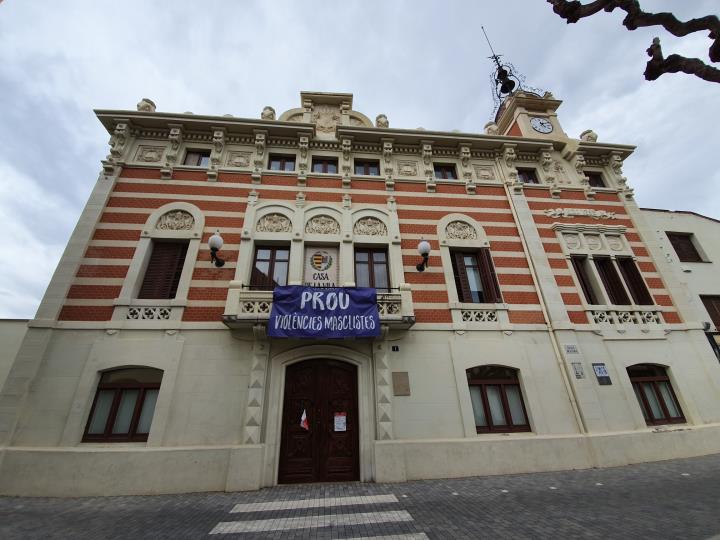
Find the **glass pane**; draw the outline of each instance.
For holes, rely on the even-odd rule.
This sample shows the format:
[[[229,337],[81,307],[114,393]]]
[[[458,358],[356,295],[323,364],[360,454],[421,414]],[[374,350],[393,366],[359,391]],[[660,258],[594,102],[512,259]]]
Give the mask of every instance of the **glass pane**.
[[[269,260],[271,255],[271,251],[272,250],[263,248],[257,250],[256,259],[257,260]]]
[[[327,172],[330,173],[337,173],[337,164],[335,163],[328,163],[327,166]]]
[[[281,261],[287,261],[289,257],[289,250],[285,249],[279,249],[277,250],[276,251],[276,261],[280,260]]]
[[[384,252],[379,252],[379,251],[373,253],[373,259],[376,263],[378,262],[382,262],[386,261],[386,253]]]
[[[94,412],[88,428],[88,434],[104,434],[109,412],[112,405],[113,399],[115,394],[115,390],[102,390],[98,392]]]
[[[355,258],[356,262],[368,262],[369,258],[369,256],[368,252],[356,252],[355,254]]]
[[[312,167],[312,171],[315,172],[319,173],[323,172],[323,164],[320,162],[313,162]]]
[[[387,267],[385,263],[376,264],[374,266],[374,282],[375,288],[382,289],[386,289],[389,287],[387,271]]]
[[[527,419],[526,419],[522,404],[522,400],[519,386],[514,386],[510,385],[505,387],[506,395],[513,425],[527,425]]]
[[[207,155],[202,155],[204,156],[200,156],[200,161],[199,166],[203,167],[207,167],[209,165],[210,157]]]
[[[380,166],[372,164],[374,165],[370,165],[369,170],[369,174],[371,175],[378,176],[379,174],[379,167]]]
[[[271,160],[270,165],[270,170],[281,170],[281,164],[279,160]]]
[[[487,422],[481,396],[481,386],[469,386],[472,405],[475,421],[476,426],[480,426],[487,427]]]
[[[649,420],[648,412],[644,406],[640,392],[639,385],[635,384],[633,384],[633,388],[634,390],[642,411],[643,415],[646,420]]]
[[[501,366],[488,365],[490,366],[479,366],[468,369],[466,372],[468,379],[481,380],[485,379],[496,380],[502,379],[509,380],[517,380],[517,374],[514,369]]]
[[[269,268],[270,264],[269,261],[256,261],[255,266],[256,272],[260,274],[265,277],[268,276],[269,272]]]
[[[274,268],[273,281],[275,285],[284,286],[287,282],[288,266],[288,262],[280,262],[276,261]]]
[[[676,418],[682,416],[679,406],[676,401],[673,395],[669,382],[662,381],[657,383],[660,393],[671,418]]]
[[[491,415],[492,424],[495,426],[504,426],[508,424],[505,418],[499,386],[493,385],[489,385],[485,387]]]
[[[114,424],[112,430],[112,434],[128,434],[139,392],[136,388],[131,390],[124,390],[120,402],[116,415]]]
[[[363,175],[364,173],[364,164],[360,163],[356,163],[355,166],[355,174],[358,175]]]
[[[370,283],[369,268],[367,264],[360,263],[355,265],[355,269],[356,275],[355,277],[356,281],[356,286],[361,287],[369,287]]]
[[[658,420],[664,418],[663,412],[656,395],[652,383],[642,383],[643,392],[649,404],[653,418],[653,419]]]
[[[158,389],[145,390],[145,394],[141,412],[138,423],[138,426],[136,432],[143,434],[149,432],[159,391]]]
[[[284,166],[284,170],[287,171],[294,171],[295,167],[295,161],[293,160],[286,160]]]
[[[441,179],[443,178],[443,174],[441,169],[439,168],[435,168],[434,175],[436,179]]]
[[[125,382],[148,383],[159,383],[162,379],[163,371],[158,369],[148,368],[130,368],[128,369],[119,369],[110,371],[103,373],[100,383],[104,384]]]
[[[472,301],[478,303],[483,301],[482,287],[481,283],[479,270],[476,268],[468,267],[466,269],[468,282],[472,296]]]

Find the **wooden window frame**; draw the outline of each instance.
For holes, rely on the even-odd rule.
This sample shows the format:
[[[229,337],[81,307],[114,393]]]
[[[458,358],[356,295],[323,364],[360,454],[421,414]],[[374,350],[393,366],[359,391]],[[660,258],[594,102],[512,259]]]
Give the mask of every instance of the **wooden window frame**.
[[[312,173],[325,174],[338,174],[338,159],[333,157],[314,156],[312,159],[311,169]],[[333,172],[328,172],[329,165],[333,165],[336,170]],[[316,169],[316,165],[321,165],[322,170],[318,171],[314,169]]]
[[[457,180],[458,178],[456,165],[449,163],[433,163],[434,179],[451,180]]]
[[[522,390],[517,373],[519,371],[512,368],[505,368],[514,370],[515,377],[507,379],[470,379],[470,370],[473,368],[469,368],[466,372],[468,387],[474,386],[479,387],[487,426],[476,426],[476,433],[501,433],[524,432],[530,432],[531,429]],[[512,421],[512,417],[507,397],[506,388],[510,386],[517,387],[525,419],[527,424],[515,424],[496,426],[492,423],[492,414],[487,396],[486,386],[499,386],[504,418]]]
[[[480,250],[474,251],[467,251],[451,249],[450,253],[454,277],[458,298],[461,303],[489,303],[493,304],[502,303],[502,296],[490,252],[489,248],[481,248]],[[470,288],[467,271],[467,267],[463,259],[467,256],[472,256],[475,260],[480,277],[483,297],[481,302],[475,302],[472,297],[472,292]]]
[[[693,239],[694,235],[693,233],[670,232],[666,231],[666,235],[678,257],[680,262],[705,262]]]
[[[626,289],[622,278],[615,264],[610,256],[594,256],[593,262],[597,271],[611,305],[631,305],[631,299]]]
[[[146,442],[150,433],[136,433],[138,424],[144,403],[147,390],[159,390],[162,381],[150,383],[143,383],[135,381],[123,381],[112,383],[102,383],[102,379],[98,384],[81,442]],[[122,395],[127,390],[135,390],[139,391],[128,432],[121,434],[112,434],[112,428],[115,422]],[[97,403],[98,398],[102,390],[114,390],[113,400],[106,421],[104,433],[100,434],[88,434]],[[155,368],[144,368],[156,371],[162,371]]]
[[[720,330],[720,295],[700,295],[700,298],[703,304],[709,315],[712,322],[717,329]]]
[[[268,170],[274,171],[278,171],[291,172],[295,171],[296,163],[296,155],[270,154],[268,160]],[[280,169],[273,169],[272,164],[274,161],[279,163]],[[288,163],[292,165],[292,168],[287,168]]]
[[[599,305],[598,296],[591,283],[587,270],[587,261],[588,259],[586,255],[571,255],[571,262],[582,291],[586,300],[589,305]]]
[[[210,158],[211,152],[210,150],[202,149],[186,149],[185,157],[183,161],[183,165],[189,166],[200,167],[208,167]],[[194,161],[196,163],[188,163],[188,159],[192,156],[198,157]],[[203,165],[203,158],[207,158],[207,162]]]
[[[686,423],[685,417],[672,384],[666,370],[664,367],[651,364],[636,364],[627,368],[628,376],[635,391],[636,397],[640,397],[639,402],[647,425],[658,425],[682,423]],[[655,419],[652,413],[652,409],[649,404],[646,397],[641,383],[651,383],[657,400],[663,412],[664,417],[659,419]],[[680,417],[671,417],[664,399],[658,385],[661,382],[666,382],[674,399],[680,413]],[[658,370],[662,370],[665,375],[645,376],[633,376],[630,372],[631,368],[644,367],[648,366]]]
[[[598,188],[608,188],[605,181],[604,176],[601,172],[593,171],[584,171],[585,176],[588,178],[588,182],[591,187]]]
[[[184,267],[186,263],[189,246],[189,241],[178,241],[180,242],[152,239],[150,255],[137,296],[138,299],[168,300],[175,299]],[[172,261],[167,259],[174,254],[160,254],[158,247],[168,245],[179,246]],[[155,273],[163,274],[155,278]],[[158,294],[154,291],[163,291]]]
[[[354,162],[354,175],[376,176],[380,176],[380,162],[377,160],[360,160],[356,159]],[[377,174],[372,174],[369,169],[374,166],[377,168]],[[362,168],[362,172],[358,172],[358,168]]]
[[[635,305],[654,305],[655,303],[639,270],[632,257],[622,257],[618,256],[615,261],[626,286],[629,291]]]
[[[361,248],[355,248],[353,260],[354,260],[354,269],[356,281],[357,281],[357,268],[358,264],[367,265],[368,269],[369,283],[370,281],[369,287],[377,289],[378,292],[389,293],[392,285],[390,280],[389,261],[388,250],[384,248]],[[382,253],[386,256],[384,263],[388,288],[377,288],[375,284],[375,276],[374,269],[375,263],[373,257],[375,253]],[[368,262],[357,262],[357,253],[368,253]]]
[[[280,245],[256,245],[255,248],[252,263],[249,289],[256,290],[273,290],[276,286],[272,281],[276,262],[287,262],[288,269],[285,278],[286,285],[289,276],[290,246]],[[260,278],[256,272],[256,264],[258,260],[258,251],[262,249],[271,251],[270,259],[259,259],[262,261],[267,261],[270,263],[266,281],[270,283],[259,283]],[[284,250],[288,252],[287,260],[277,258],[277,250]]]
[[[517,167],[518,176],[518,180],[525,184],[541,184],[538,176],[537,169],[533,167]]]

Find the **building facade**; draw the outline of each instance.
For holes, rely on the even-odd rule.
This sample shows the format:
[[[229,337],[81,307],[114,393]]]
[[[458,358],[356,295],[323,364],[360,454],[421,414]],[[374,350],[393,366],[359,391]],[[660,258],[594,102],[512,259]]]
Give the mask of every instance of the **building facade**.
[[[0,392],[0,493],[24,495],[83,495],[255,489],[278,483],[324,481],[392,481],[607,466],[720,452],[720,369],[705,336],[702,316],[663,252],[660,239],[637,206],[621,168],[632,146],[599,142],[591,130],[574,139],[565,134],[556,113],[561,101],[520,91],[510,96],[482,134],[396,129],[380,114],[374,123],[352,107],[352,94],[301,92],[301,105],[278,116],[267,106],[258,119],[157,112],[151,100],[141,100],[136,111],[96,110],[112,138],[102,172]],[[267,336],[275,287],[295,285],[375,288],[381,332],[373,339],[280,339]],[[224,240],[216,267],[208,241],[217,230]],[[431,244],[426,269],[416,247],[423,239]]]

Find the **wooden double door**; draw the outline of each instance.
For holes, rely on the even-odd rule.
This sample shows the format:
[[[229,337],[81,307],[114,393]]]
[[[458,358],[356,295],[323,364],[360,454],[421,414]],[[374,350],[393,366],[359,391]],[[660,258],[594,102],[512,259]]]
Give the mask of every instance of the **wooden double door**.
[[[357,370],[356,366],[335,360],[313,359],[291,365],[286,370],[278,483],[293,483],[347,481],[359,480],[359,452]]]

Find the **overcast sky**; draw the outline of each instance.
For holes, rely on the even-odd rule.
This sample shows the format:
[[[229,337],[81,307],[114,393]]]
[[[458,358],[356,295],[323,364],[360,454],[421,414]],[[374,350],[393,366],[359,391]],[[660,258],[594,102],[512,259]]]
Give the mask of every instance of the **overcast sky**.
[[[690,210],[720,219],[720,169],[717,165],[720,86],[683,75],[665,75],[655,82],[644,81],[645,50],[655,35],[660,35],[665,55],[675,52],[707,59],[708,39],[700,33],[680,40],[656,29],[624,30],[620,10],[567,25],[544,0],[462,1],[457,0],[232,1],[6,0],[0,3],[0,210],[5,228],[0,245],[0,317],[31,318],[34,313],[108,152],[108,135],[93,114],[93,108],[133,110],[141,97],[152,98],[160,111],[257,117],[265,104],[279,112],[298,106],[300,90],[353,92],[355,109],[372,118],[385,112],[392,127],[480,132],[492,114],[489,52],[479,26],[486,27],[495,49],[522,72],[530,85],[552,92],[564,102],[558,113],[566,133],[575,137],[592,127],[603,141],[639,146],[623,168],[641,206]],[[673,10],[681,19],[716,13],[717,1],[672,2],[641,0],[644,10]]]

